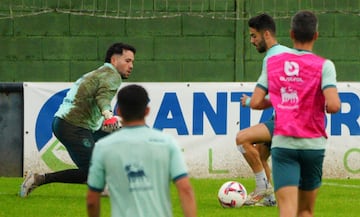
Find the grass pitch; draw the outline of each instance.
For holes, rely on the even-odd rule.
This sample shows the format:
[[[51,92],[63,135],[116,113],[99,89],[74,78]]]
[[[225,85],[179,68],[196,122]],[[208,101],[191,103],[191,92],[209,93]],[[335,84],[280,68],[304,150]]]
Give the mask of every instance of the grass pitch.
[[[3,178],[0,178],[0,217],[81,217],[86,216],[86,212],[85,197],[87,189],[86,185],[64,184],[56,183],[42,186],[31,193],[29,197],[21,199],[18,195],[20,185],[23,179],[21,178]],[[315,216],[320,217],[355,217],[360,216],[360,179],[324,179],[323,185],[320,189],[315,212]],[[241,216],[252,217],[267,217],[278,216],[277,207],[244,207],[233,209],[226,209],[221,207],[217,200],[217,191],[223,183],[230,179],[192,179],[192,183],[194,188],[197,202],[199,217],[237,217]],[[183,216],[177,196],[176,190],[173,185],[171,191],[172,196],[174,217],[178,217]],[[109,198],[102,198],[102,203],[101,216],[110,216],[110,209]],[[233,179],[239,181],[246,187],[248,192],[252,191],[254,187],[254,179]]]

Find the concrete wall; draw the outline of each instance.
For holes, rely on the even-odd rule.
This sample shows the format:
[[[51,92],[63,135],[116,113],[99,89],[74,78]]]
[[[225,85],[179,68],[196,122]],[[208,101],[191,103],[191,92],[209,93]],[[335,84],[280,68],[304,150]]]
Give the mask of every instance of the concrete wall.
[[[0,176],[22,176],[23,164],[23,109],[24,105],[23,100],[23,87],[21,83],[16,83],[6,84],[0,83],[0,143]]]
[[[360,9],[360,0],[346,1],[335,0],[323,1],[300,1],[296,0],[276,1],[256,0],[199,0],[187,1],[163,0],[143,1],[132,1],[132,11],[142,8],[146,10],[163,10],[168,2],[167,11],[190,11],[198,11],[205,10],[206,14],[232,12],[238,19],[226,19],[208,16],[194,16],[184,13],[180,16],[150,19],[117,19],[64,13],[55,8],[90,9],[94,7],[98,10],[102,10],[106,7],[112,9],[117,8],[117,0],[99,1],[94,0],[80,1],[59,1],[23,0],[21,1],[1,1],[0,6],[1,13],[7,15],[12,2],[31,5],[50,8],[51,12],[28,16],[15,16],[23,12],[16,12],[12,17],[0,19],[0,81],[12,82],[29,81],[73,81],[81,75],[102,64],[107,47],[114,42],[121,41],[133,44],[138,50],[132,82],[141,81],[167,82],[172,81],[256,81],[260,71],[263,55],[258,54],[249,42],[247,23],[248,18],[261,12],[266,12],[275,17],[278,28],[278,38],[281,43],[291,46],[288,34],[290,18],[298,9],[312,9],[318,13],[320,24],[320,37],[315,47],[315,52],[333,60],[337,68],[339,81],[360,81],[360,28],[360,17],[357,13]],[[126,10],[129,1],[120,1]]]

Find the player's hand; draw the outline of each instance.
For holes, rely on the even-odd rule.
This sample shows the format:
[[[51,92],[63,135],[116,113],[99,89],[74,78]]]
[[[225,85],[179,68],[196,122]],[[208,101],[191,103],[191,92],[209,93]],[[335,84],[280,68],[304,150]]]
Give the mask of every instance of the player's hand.
[[[121,122],[121,120],[119,116],[112,116],[111,118],[107,119],[105,119],[102,126],[102,130],[106,132],[108,132],[110,133],[119,129],[122,127]]]
[[[241,105],[244,107],[250,106],[247,104],[247,100],[250,101],[250,97],[245,94],[242,94],[241,101]]]

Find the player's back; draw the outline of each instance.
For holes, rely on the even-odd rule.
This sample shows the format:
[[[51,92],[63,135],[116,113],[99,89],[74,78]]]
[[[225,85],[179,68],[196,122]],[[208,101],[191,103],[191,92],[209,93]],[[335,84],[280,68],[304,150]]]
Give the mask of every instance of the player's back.
[[[151,129],[145,126],[139,126],[135,127],[126,127],[115,133],[103,139],[98,144],[103,146],[104,162],[104,166],[107,174],[106,180],[109,186],[112,204],[112,216],[126,216],[167,217],[172,216],[170,201],[171,201],[169,189],[170,187],[170,180],[187,173],[180,149],[173,138],[157,130]]]
[[[269,58],[267,62],[267,68],[269,84],[269,92],[272,103],[277,115],[276,122],[278,125],[274,133],[277,135],[292,136],[304,138],[310,138],[326,136],[324,129],[324,97],[321,90],[322,72],[323,66],[325,59],[311,53],[302,51],[292,50],[292,52],[285,52]]]

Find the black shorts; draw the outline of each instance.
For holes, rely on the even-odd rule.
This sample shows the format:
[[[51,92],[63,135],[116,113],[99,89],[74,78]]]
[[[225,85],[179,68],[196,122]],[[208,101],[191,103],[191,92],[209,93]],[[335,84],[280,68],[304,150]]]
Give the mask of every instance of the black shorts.
[[[92,151],[97,140],[109,134],[101,130],[93,132],[87,129],[75,126],[62,119],[58,117],[55,117],[52,124],[52,129],[54,134],[59,141],[64,145],[68,152],[71,158],[78,168],[88,173]]]

